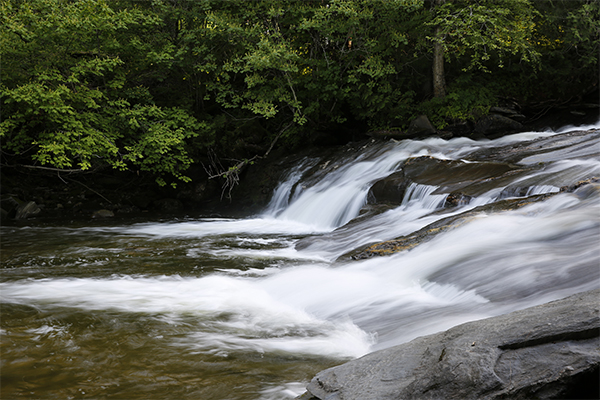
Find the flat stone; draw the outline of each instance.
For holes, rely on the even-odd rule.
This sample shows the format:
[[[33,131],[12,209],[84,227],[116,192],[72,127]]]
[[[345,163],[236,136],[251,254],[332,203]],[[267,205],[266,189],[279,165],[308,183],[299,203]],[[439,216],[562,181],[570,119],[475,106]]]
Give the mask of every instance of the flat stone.
[[[443,332],[418,338],[408,343],[375,352],[353,361],[320,372],[310,381],[303,399],[339,400],[390,399],[457,399],[472,400],[550,398],[598,398],[598,370],[600,363],[600,288],[538,306],[495,317],[463,324]]]

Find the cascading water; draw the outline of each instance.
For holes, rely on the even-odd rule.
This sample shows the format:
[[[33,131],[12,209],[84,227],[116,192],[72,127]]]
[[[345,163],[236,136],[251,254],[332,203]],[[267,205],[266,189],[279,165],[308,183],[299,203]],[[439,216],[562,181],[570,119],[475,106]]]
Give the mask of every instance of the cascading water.
[[[464,139],[370,143],[361,152],[334,160],[308,159],[296,166],[276,190],[264,214],[246,219],[193,219],[114,226],[57,226],[3,227],[3,271],[0,293],[2,302],[3,394],[9,397],[68,397],[262,399],[293,398],[316,372],[331,365],[467,321],[505,313],[600,286],[600,191],[595,183],[561,194],[559,188],[600,175],[600,125],[576,128],[588,133],[570,136],[564,132],[530,132],[481,142]],[[375,209],[369,204],[369,189],[378,181],[402,169],[406,160],[426,156],[423,160],[442,160],[483,167],[490,160],[508,165],[501,174],[480,182],[451,181],[465,193],[464,199],[449,207],[448,180],[432,177],[437,184],[410,182],[398,204]],[[387,256],[354,261],[345,254],[374,243],[412,235],[444,218],[463,217],[458,224],[444,231],[431,229],[431,236],[415,247]],[[501,202],[527,197],[531,203],[521,207],[501,206]]]

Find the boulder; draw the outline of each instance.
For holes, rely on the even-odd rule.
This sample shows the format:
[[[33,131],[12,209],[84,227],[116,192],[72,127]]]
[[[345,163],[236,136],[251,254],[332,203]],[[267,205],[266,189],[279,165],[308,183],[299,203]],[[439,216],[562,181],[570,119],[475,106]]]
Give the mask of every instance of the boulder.
[[[527,118],[525,116],[512,107],[491,107],[490,110],[491,113],[502,115],[507,117],[516,121],[523,121]]]
[[[15,218],[17,220],[25,219],[36,215],[40,213],[41,211],[40,207],[33,201],[30,201],[17,206]]]
[[[408,128],[407,133],[412,137],[425,137],[435,135],[437,132],[429,120],[426,115],[420,115],[420,116],[411,121]]]
[[[25,202],[11,195],[6,196],[2,196],[0,200],[0,207],[2,211],[2,220],[6,220],[15,216],[17,208]]]
[[[394,204],[401,204],[406,190],[410,182],[406,177],[403,171],[398,171],[376,182],[371,188],[369,192],[368,199],[371,204],[379,203]]]
[[[114,217],[114,213],[112,211],[105,209],[101,209],[96,211],[92,214],[92,218],[110,218]]]
[[[510,118],[500,115],[494,114],[490,114],[477,121],[475,128],[475,133],[484,135],[487,138],[493,139],[504,135],[516,132],[523,129],[522,124]]]
[[[439,187],[434,194],[453,194],[445,206],[456,206],[472,197],[480,195],[500,185],[504,182],[509,183],[519,175],[527,174],[530,169],[501,162],[467,162],[456,160],[445,160],[427,156],[406,159],[400,170],[376,182],[371,188],[369,194],[369,202],[374,203],[401,204],[409,184],[414,183]]]
[[[473,130],[472,122],[466,121],[461,121],[459,122],[450,124],[444,128],[444,131],[450,132],[454,136],[467,136],[471,134]],[[447,139],[443,135],[442,138]]]
[[[513,143],[500,147],[496,147],[482,148],[469,154],[466,159],[476,161],[492,161],[523,165],[531,165],[561,160],[574,159],[598,159],[600,153],[597,143],[600,137],[600,129],[591,129],[589,130],[583,130],[571,131],[560,134],[538,138],[517,143]],[[564,185],[559,182],[558,185]]]
[[[506,399],[599,398],[598,375],[600,363],[600,288],[541,305],[499,316],[463,324],[443,332],[418,338],[408,343],[375,352],[353,361],[320,372],[310,382],[302,399],[340,400],[417,399],[453,399],[476,400]]]
[[[366,135],[372,138],[382,140],[386,140],[390,139],[400,141],[400,140],[411,139],[415,138],[415,135],[409,133],[409,132],[396,129],[383,129],[377,130],[367,132]]]

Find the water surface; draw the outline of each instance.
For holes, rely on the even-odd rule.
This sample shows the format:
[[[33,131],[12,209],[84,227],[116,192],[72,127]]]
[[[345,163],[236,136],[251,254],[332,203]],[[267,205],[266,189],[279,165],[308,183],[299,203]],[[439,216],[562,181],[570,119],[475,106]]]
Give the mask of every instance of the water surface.
[[[600,198],[596,185],[570,193],[558,193],[561,186],[600,175],[598,127],[588,134],[570,138],[561,136],[562,132],[530,132],[488,141],[434,139],[370,144],[361,152],[334,160],[306,159],[289,172],[274,193],[270,206],[261,214],[242,219],[192,217],[168,220],[50,224],[32,222],[30,226],[2,227],[2,275],[0,285],[2,305],[2,398],[229,399],[291,399],[304,391],[304,386],[318,371],[356,357],[468,321],[496,315],[600,287]],[[443,209],[447,194],[438,193],[436,185],[410,185],[401,204],[384,212],[355,220],[367,207],[368,189],[378,180],[398,170],[406,159],[421,155],[480,164],[499,157],[505,147],[514,148],[511,164],[527,167],[527,172],[505,179],[459,207]],[[532,197],[531,203],[522,208],[473,213],[465,224],[443,232],[415,248],[390,256],[354,261],[343,255],[361,246],[410,234],[437,220],[513,197]],[[554,193],[544,201],[533,201],[535,194]]]

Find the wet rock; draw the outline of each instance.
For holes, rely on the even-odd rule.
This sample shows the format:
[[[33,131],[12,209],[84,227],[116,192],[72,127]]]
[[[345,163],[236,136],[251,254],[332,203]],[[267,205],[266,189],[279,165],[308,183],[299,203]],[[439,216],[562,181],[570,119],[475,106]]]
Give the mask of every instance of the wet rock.
[[[95,211],[92,215],[92,218],[110,218],[114,217],[114,213],[112,211],[105,209]]]
[[[445,131],[437,131],[437,136],[441,138],[441,139],[448,140],[454,137],[455,136],[452,132],[448,130],[443,130]]]
[[[593,177],[588,179],[587,179],[576,182],[575,184],[561,187],[560,190],[562,192],[569,192],[569,193],[577,191],[579,189],[584,186],[591,185],[590,190],[594,190],[595,189],[593,188],[598,186],[592,184],[596,184],[600,182],[600,177]]]
[[[408,159],[402,167],[406,176],[416,183],[428,185],[439,186],[436,193],[441,194],[450,193],[459,191],[466,195],[473,196],[479,195],[498,185],[503,180],[507,181],[514,179],[515,174],[522,172],[523,168],[506,163],[488,162],[481,162],[467,163],[456,160],[444,160],[426,156]]]
[[[416,135],[397,129],[385,129],[383,130],[379,130],[371,131],[367,132],[367,135],[372,138],[377,139],[386,140],[391,139],[396,140],[413,139]]]
[[[29,201],[18,206],[16,210],[15,219],[18,220],[24,219],[38,215],[41,211],[41,208],[33,201]]]
[[[585,131],[573,131],[527,141],[494,148],[485,148],[471,153],[468,157],[469,160],[488,161],[515,163],[526,165],[538,164],[544,162],[548,162],[571,159],[585,159],[589,158],[596,159],[600,156],[600,150],[596,142],[600,137],[600,129],[592,129]]]
[[[444,207],[456,207],[465,205],[469,204],[472,199],[472,196],[469,196],[462,193],[452,193],[447,196],[447,197],[445,201]]]
[[[376,203],[397,204],[401,204],[406,190],[410,182],[403,171],[399,171],[390,175],[387,177],[376,182],[371,188],[368,195],[369,202],[372,204]]]
[[[471,123],[467,121],[462,121],[460,122],[451,124],[451,125],[444,127],[444,131],[450,132],[453,136],[467,136],[471,134],[473,130],[473,127]],[[444,138],[445,140],[445,137],[441,137]]]
[[[476,124],[474,129],[475,133],[481,134],[490,139],[496,138],[504,135],[522,130],[522,124],[510,118],[500,115],[494,114],[490,114],[480,119]]]
[[[554,195],[555,193],[531,196],[527,198],[501,200],[496,202],[476,207],[471,210],[436,221],[409,235],[404,236],[391,240],[373,244],[361,250],[348,253],[346,256],[350,256],[353,260],[366,259],[375,256],[385,256],[390,255],[413,248],[429,241],[442,232],[459,227],[482,213],[487,213],[519,209],[520,208],[538,201],[542,201]]]
[[[463,324],[443,332],[418,338],[408,343],[375,352],[353,361],[320,372],[310,382],[302,399],[339,400],[390,399],[458,399],[489,400],[504,399],[599,398],[598,376],[600,361],[600,290],[593,290],[542,305],[491,318]]]
[[[505,183],[507,184],[517,176],[531,171],[531,167],[523,167],[501,162],[466,162],[455,160],[444,160],[426,156],[407,159],[400,170],[380,180],[373,185],[369,194],[372,203],[401,204],[407,187],[412,183],[434,186],[439,186],[433,194],[454,194],[445,206],[452,206],[452,202],[460,203],[460,201],[466,201],[471,197],[477,196]]]

